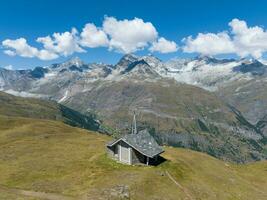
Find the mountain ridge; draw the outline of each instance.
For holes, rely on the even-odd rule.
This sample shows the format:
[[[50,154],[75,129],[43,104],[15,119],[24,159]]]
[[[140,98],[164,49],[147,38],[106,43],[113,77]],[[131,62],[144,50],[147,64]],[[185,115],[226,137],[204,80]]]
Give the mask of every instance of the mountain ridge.
[[[28,98],[17,97],[0,91],[0,105],[1,103],[0,111],[0,115],[4,116],[13,117],[31,118],[36,119],[45,119],[50,120],[61,121],[67,124],[95,131],[99,130],[100,125],[98,121],[95,120],[93,116],[84,115],[76,111],[65,106],[52,101],[43,100]]]
[[[256,73],[259,67],[261,72],[267,66],[255,60],[220,60],[208,57],[200,57],[193,59],[164,62],[153,56],[139,56],[128,54],[120,59],[116,65],[96,64],[86,64],[79,59],[75,58],[62,63],[52,65],[44,69],[38,68],[35,78],[31,76],[31,70],[21,72],[11,71],[0,73],[0,81],[2,90],[12,94],[48,99],[52,99],[84,114],[94,113],[100,119],[111,134],[123,133],[128,132],[131,121],[131,111],[136,108],[140,114],[139,122],[141,127],[148,128],[153,132],[159,143],[189,148],[205,152],[222,159],[238,162],[245,162],[255,160],[266,159],[266,144],[267,130],[265,120],[265,109],[258,109],[253,122],[249,116],[253,116],[253,110],[249,108],[255,94],[249,98],[243,98],[243,94],[239,97],[236,93],[237,87],[245,87],[246,83],[257,84],[259,80],[265,81],[266,73]],[[239,105],[240,98],[249,100],[248,104]],[[231,106],[235,108],[239,112],[234,112]],[[259,99],[267,99],[264,95]],[[267,105],[267,101],[260,106]],[[14,78],[9,80],[9,76]]]

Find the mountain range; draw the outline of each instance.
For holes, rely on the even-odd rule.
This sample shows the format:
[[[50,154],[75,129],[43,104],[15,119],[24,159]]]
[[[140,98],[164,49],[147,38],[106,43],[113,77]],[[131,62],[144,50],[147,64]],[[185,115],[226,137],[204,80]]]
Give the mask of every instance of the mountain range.
[[[17,96],[38,98],[52,100],[79,112],[85,115],[96,116],[105,132],[115,135],[124,133],[129,131],[133,111],[137,111],[139,128],[148,128],[158,141],[162,144],[189,148],[208,153],[216,157],[237,162],[245,162],[267,158],[267,108],[267,95],[265,90],[267,82],[267,66],[258,60],[240,59],[219,59],[201,56],[191,59],[174,59],[164,62],[152,55],[142,56],[127,54],[120,59],[118,63],[114,65],[99,63],[87,64],[76,57],[64,62],[45,67],[37,67],[31,70],[14,70],[0,69],[0,90]]]

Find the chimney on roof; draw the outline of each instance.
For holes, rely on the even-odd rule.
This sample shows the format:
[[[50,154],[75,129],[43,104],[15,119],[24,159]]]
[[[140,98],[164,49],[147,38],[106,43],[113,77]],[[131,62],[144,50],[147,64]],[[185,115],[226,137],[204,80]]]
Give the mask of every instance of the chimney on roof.
[[[137,128],[136,121],[135,110],[134,113],[132,125],[132,134],[137,134]]]

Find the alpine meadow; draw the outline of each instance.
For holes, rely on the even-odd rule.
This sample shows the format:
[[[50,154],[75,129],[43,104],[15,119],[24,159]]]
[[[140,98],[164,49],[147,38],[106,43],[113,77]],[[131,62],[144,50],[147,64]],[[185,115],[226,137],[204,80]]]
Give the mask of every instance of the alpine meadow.
[[[0,199],[7,200],[238,200],[267,200],[267,16],[267,4],[257,0],[252,2],[234,1],[182,0],[168,1],[114,0],[87,1],[83,0],[71,1],[56,0],[26,1],[13,0],[0,2]]]

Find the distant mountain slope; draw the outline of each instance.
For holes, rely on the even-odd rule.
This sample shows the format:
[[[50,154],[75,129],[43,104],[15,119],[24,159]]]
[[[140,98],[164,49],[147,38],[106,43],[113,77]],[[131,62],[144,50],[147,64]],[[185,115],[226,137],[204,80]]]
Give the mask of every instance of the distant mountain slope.
[[[239,109],[250,123],[255,124],[266,121],[267,113],[267,76],[259,76],[255,81],[254,79],[248,80],[243,80],[233,83],[222,88],[215,93],[225,101]],[[267,123],[263,123],[262,130],[267,137]]]
[[[192,86],[185,84],[179,84],[174,81],[159,80],[157,82],[122,80],[120,81],[95,83],[91,85],[91,90],[78,93],[74,96],[67,99],[64,103],[74,109],[81,111],[94,111],[104,124],[122,133],[129,132],[133,111],[136,110],[138,114],[139,127],[145,127],[150,128],[157,138],[160,143],[169,145],[189,148],[208,153],[216,157],[237,162],[243,162],[267,158],[265,150],[264,136],[259,132],[240,118],[214,94],[197,87]]]
[[[240,162],[244,162],[262,159],[266,159],[267,155],[266,148],[267,138],[267,113],[266,109],[267,103],[265,92],[267,78],[266,65],[256,60],[250,60],[218,59],[210,57],[199,57],[192,59],[174,60],[163,62],[152,55],[144,56],[138,56],[130,54],[125,54],[116,65],[109,65],[101,63],[84,63],[78,58],[74,58],[62,63],[53,64],[46,67],[38,67],[32,70],[15,71],[0,69],[0,90],[19,96],[51,99],[85,114],[90,113],[96,113],[103,122],[106,129],[110,132],[123,133],[128,131],[130,124],[133,109],[138,109],[140,113],[140,125],[148,127],[155,133],[159,141],[165,144],[190,148],[200,151],[206,152],[219,158]]]
[[[267,76],[267,66],[257,60],[249,60],[241,59],[243,60],[225,59],[222,60],[210,57],[198,57],[194,59],[178,60],[171,60],[165,63],[167,71],[165,75],[167,77],[172,77],[179,82],[183,82],[189,84],[201,87],[208,90],[213,91],[219,90],[224,87],[232,84],[236,82],[248,80],[256,80],[260,76]]]
[[[112,160],[106,156],[105,145],[111,138],[107,136],[77,128],[71,127],[59,122],[46,120],[0,116],[0,199],[39,199],[37,195],[31,198],[31,194],[35,195],[42,191],[42,200],[51,193],[61,197],[52,199],[73,199],[77,200],[88,199],[101,200],[105,199],[114,200],[140,199],[151,200],[183,200],[187,199],[224,200],[232,199],[239,200],[267,200],[267,182],[266,175],[267,161],[244,165],[237,165],[224,162],[202,153],[196,152],[190,150],[165,147],[164,157],[166,161],[157,166],[152,167],[142,166],[131,166],[123,165]],[[27,190],[27,192],[19,193],[15,191]]]
[[[166,63],[167,69],[168,71],[166,76],[175,78],[177,81],[195,85],[214,92],[225,102],[235,107],[241,111],[246,119],[251,123],[255,125],[259,122],[264,121],[267,115],[267,97],[266,93],[267,81],[267,65],[257,60],[248,60],[244,59],[238,60],[223,60],[207,57],[200,57],[192,60],[173,60]],[[262,127],[262,131],[267,135],[267,127]]]
[[[18,117],[23,117],[39,119],[47,119],[61,121],[71,125],[81,127],[92,130],[98,130],[99,124],[95,121],[93,117],[89,117],[71,109],[65,106],[52,101],[48,101],[30,98],[17,97],[0,91],[0,115]]]

